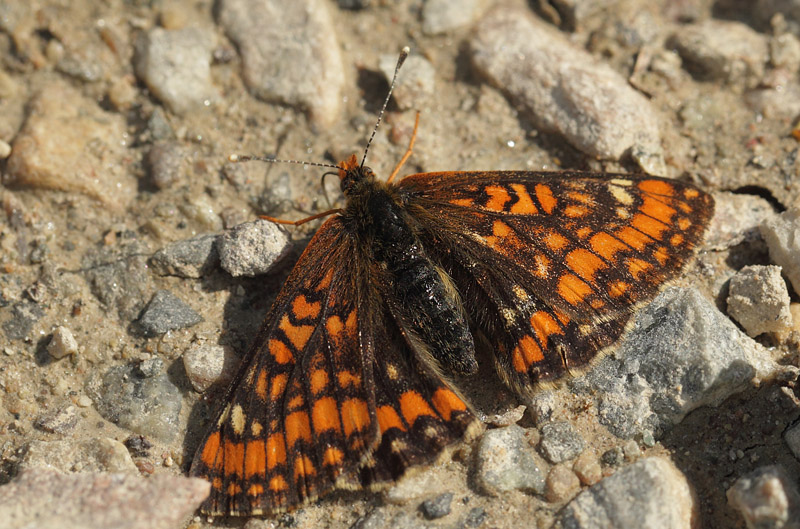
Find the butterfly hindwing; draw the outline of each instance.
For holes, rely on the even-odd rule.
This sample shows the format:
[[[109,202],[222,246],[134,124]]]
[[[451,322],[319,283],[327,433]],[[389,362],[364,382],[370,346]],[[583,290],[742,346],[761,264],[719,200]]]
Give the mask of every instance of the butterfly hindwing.
[[[676,276],[701,238],[713,210],[713,198],[692,186],[663,178],[571,172],[555,173],[507,172],[427,173],[406,177],[398,184],[407,210],[416,223],[425,245],[451,275],[459,290],[472,320],[490,336],[501,375],[515,388],[525,393],[537,382],[556,378],[567,371],[584,365],[619,338],[636,304],[651,298],[665,282]]]
[[[374,318],[367,328],[370,345],[376,352],[372,355],[377,418],[382,439],[372,455],[359,469],[357,477],[362,486],[374,486],[392,482],[402,476],[408,468],[433,461],[449,446],[458,441],[467,440],[479,431],[480,424],[460,395],[433,366],[424,345],[404,327],[401,309],[392,302],[380,303],[382,296],[376,295],[369,298],[377,305],[369,313]]]

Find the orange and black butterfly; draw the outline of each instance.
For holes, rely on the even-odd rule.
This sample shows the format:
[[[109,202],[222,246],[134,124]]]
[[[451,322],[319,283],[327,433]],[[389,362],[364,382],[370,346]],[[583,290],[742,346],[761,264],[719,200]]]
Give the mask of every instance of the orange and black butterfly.
[[[665,282],[677,275],[700,240],[714,210],[711,196],[686,183],[653,177],[572,172],[553,173],[513,171],[423,173],[384,183],[353,156],[336,166],[346,204],[322,225],[295,266],[272,307],[227,394],[226,404],[198,449],[190,474],[210,480],[213,489],[201,509],[208,514],[255,515],[290,510],[335,489],[373,487],[398,479],[409,467],[433,461],[445,448],[480,431],[480,423],[446,374],[476,372],[475,332],[488,336],[499,376],[520,394],[588,363],[620,338],[635,307],[654,296]]]

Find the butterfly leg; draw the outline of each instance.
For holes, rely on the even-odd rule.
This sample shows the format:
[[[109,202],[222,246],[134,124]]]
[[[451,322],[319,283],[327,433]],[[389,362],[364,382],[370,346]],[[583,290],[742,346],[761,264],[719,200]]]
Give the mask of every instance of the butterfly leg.
[[[402,167],[411,155],[413,151],[413,147],[416,139],[419,122],[420,115],[420,111],[417,111],[416,113],[414,129],[406,152],[394,169],[388,179],[386,183],[391,183]]]

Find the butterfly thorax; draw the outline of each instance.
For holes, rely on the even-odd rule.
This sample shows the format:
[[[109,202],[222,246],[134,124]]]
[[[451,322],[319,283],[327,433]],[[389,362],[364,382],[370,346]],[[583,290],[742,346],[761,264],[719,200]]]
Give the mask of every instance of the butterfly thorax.
[[[412,219],[403,208],[401,196],[396,187],[377,180],[371,169],[357,165],[353,157],[340,165],[341,186],[347,202],[341,217],[350,234],[358,240],[358,246],[366,251],[378,274],[384,274],[384,280],[376,282],[391,290],[384,293],[401,331],[415,348],[424,352],[449,371],[468,374],[477,371],[473,338],[456,292],[446,272],[435,265],[428,255],[414,229]]]

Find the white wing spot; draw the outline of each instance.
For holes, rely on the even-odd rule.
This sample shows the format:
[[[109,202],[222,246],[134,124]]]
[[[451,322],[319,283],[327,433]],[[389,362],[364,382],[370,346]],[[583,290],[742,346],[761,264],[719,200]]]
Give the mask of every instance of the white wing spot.
[[[231,413],[230,419],[231,425],[234,431],[237,435],[241,435],[244,431],[245,427],[245,423],[246,417],[242,407],[237,404],[232,408]]]
[[[219,418],[217,422],[217,426],[222,426],[228,418],[230,414],[231,410],[231,407],[229,403],[224,409]]]
[[[510,308],[504,307],[500,311],[505,321],[508,328],[512,328],[516,321],[517,321],[518,313],[514,310]]]
[[[529,300],[529,296],[527,292],[523,288],[518,285],[514,285],[512,288],[513,291],[518,300],[524,303]]]
[[[623,188],[616,185],[609,185],[608,187],[609,191],[616,201],[627,206],[631,205],[634,200],[632,196],[628,191]]]

